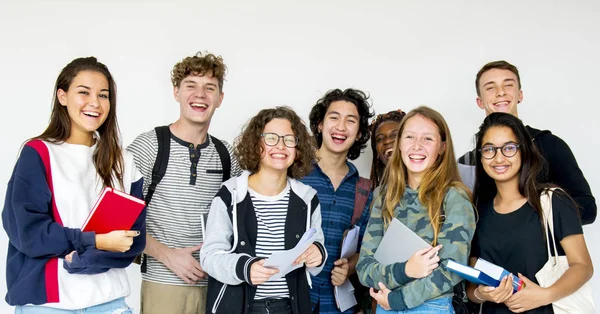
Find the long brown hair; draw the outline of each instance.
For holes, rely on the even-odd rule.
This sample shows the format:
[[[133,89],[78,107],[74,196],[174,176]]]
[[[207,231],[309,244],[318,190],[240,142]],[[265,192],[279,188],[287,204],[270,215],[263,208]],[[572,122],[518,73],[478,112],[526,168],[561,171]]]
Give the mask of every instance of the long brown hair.
[[[438,156],[431,168],[427,170],[418,190],[418,196],[420,203],[427,207],[427,211],[434,233],[433,246],[437,245],[437,239],[442,223],[442,217],[444,213],[442,207],[445,195],[450,187],[456,187],[460,191],[464,192],[467,197],[471,199],[470,193],[467,187],[461,182],[454,152],[453,144],[448,126],[441,114],[428,107],[422,106],[410,111],[400,122],[398,134],[394,146],[400,148],[400,141],[407,121],[418,115],[423,117],[434,123],[438,128],[442,142],[447,144],[442,154]],[[393,153],[384,172],[382,180],[383,201],[382,212],[385,226],[389,224],[394,216],[394,210],[404,195],[408,178],[408,172],[402,160],[400,149],[396,149]]]
[[[119,135],[120,134],[116,115],[116,102],[117,96],[116,85],[114,80],[106,65],[99,63],[95,57],[87,57],[85,58],[78,58],[70,62],[60,73],[55,84],[53,106],[49,124],[43,133],[33,138],[53,143],[59,144],[64,142],[69,138],[71,131],[71,120],[68,114],[66,107],[61,105],[58,98],[57,91],[60,89],[66,92],[68,91],[73,80],[81,71],[93,71],[103,74],[108,81],[110,109],[107,117],[103,124],[97,130],[99,137],[96,149],[93,155],[93,161],[99,177],[102,180],[104,187],[115,187],[115,182],[123,189],[123,158]]]

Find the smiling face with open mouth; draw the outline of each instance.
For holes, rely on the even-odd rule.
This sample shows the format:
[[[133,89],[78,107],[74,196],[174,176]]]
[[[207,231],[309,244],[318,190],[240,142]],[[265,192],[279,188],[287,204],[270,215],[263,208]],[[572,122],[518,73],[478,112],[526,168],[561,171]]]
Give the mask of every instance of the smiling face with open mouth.
[[[209,124],[216,109],[221,105],[224,95],[220,90],[218,79],[209,74],[201,76],[190,75],[182,80],[179,87],[174,87],[174,96],[180,105],[181,119],[189,122],[193,124]]]
[[[432,121],[420,115],[415,115],[407,120],[404,125],[399,143],[402,160],[407,169],[408,177],[408,181],[411,186],[415,183],[419,185],[425,173],[433,166],[440,155],[442,155],[445,149],[445,142],[442,142],[440,132],[436,124]]]
[[[281,136],[294,135],[290,121],[286,119],[276,118],[268,122],[264,127],[263,134],[274,134],[280,137],[274,146],[270,146],[265,143],[266,140],[264,136],[261,142],[262,153],[260,164],[260,170],[271,170],[287,172],[288,168],[293,164],[296,157],[296,147],[289,147],[285,145],[284,140]],[[291,142],[288,146],[293,146]]]
[[[91,140],[93,132],[97,130],[105,121],[110,111],[109,90],[109,85],[105,76],[101,73],[94,71],[80,71],[73,79],[67,91],[60,89],[56,92],[61,105],[67,108],[68,114],[71,121],[71,133],[67,142],[71,139],[78,139],[77,142]]]
[[[392,155],[395,141],[398,135],[399,126],[399,122],[395,121],[385,121],[379,125],[375,131],[376,150],[379,159],[387,166],[388,162]]]
[[[481,156],[482,165],[485,172],[496,182],[501,182],[516,181],[518,185],[519,173],[521,166],[521,154],[519,149],[513,157],[506,157],[500,150],[496,150],[495,156],[491,159],[486,159]],[[517,143],[518,141],[512,129],[502,126],[495,126],[489,128],[485,133],[482,142],[482,147],[490,146],[501,147],[508,143]]]
[[[479,87],[481,95],[477,98],[478,107],[485,110],[487,115],[496,112],[508,113],[518,117],[517,108],[517,104],[522,101],[523,95],[518,82],[517,76],[509,70],[495,68],[487,71],[482,74],[479,83]]]
[[[333,153],[342,154],[347,153],[355,142],[358,135],[359,127],[359,116],[357,108],[353,103],[346,101],[334,101],[329,106],[325,114],[323,122],[319,126],[319,131],[322,131],[323,140],[322,149],[323,147]]]

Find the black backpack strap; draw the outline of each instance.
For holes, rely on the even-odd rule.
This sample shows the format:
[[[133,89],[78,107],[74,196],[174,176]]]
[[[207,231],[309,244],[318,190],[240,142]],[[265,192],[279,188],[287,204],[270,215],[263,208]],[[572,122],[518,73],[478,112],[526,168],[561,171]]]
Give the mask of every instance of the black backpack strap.
[[[223,174],[222,181],[224,182],[228,180],[229,180],[231,171],[231,158],[229,152],[224,144],[218,139],[212,136],[210,136],[212,141],[213,142],[218,153],[221,161],[223,170]]]
[[[158,150],[155,162],[153,168],[151,182],[148,188],[148,191],[145,197],[146,207],[149,204],[155,191],[157,186],[164,176],[165,175],[168,163],[170,151],[170,143],[171,133],[168,125],[166,126],[161,126],[154,128],[157,136]],[[140,255],[141,272],[144,273],[147,271],[147,260],[145,254]]]
[[[158,184],[164,176],[167,168],[170,150],[170,140],[171,134],[169,126],[160,126],[155,128],[158,144],[158,150],[155,162],[153,167],[152,174],[152,179],[150,184],[148,190],[145,200],[146,204],[149,204],[155,191]]]

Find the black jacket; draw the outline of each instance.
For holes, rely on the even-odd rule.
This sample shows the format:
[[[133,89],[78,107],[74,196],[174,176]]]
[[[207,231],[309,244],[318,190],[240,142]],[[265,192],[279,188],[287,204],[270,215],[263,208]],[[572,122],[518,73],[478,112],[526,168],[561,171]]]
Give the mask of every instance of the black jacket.
[[[233,314],[247,313],[256,293],[256,286],[252,285],[249,279],[251,265],[257,261],[255,250],[257,234],[257,222],[253,204],[247,189],[247,175],[244,181],[244,174],[240,177],[234,178],[224,184],[217,194],[213,202],[207,223],[207,236],[201,252],[201,262],[203,267],[209,275],[206,313]],[[326,252],[322,243],[323,235],[320,226],[320,207],[316,192],[312,188],[292,179],[289,204],[285,226],[285,249],[291,249],[296,245],[309,225],[318,230],[318,235],[315,243],[324,257],[323,262],[326,258]],[[292,313],[311,313],[309,277],[306,267],[302,267],[289,273],[285,276],[288,286]],[[223,234],[232,235],[237,244],[232,252],[233,243],[228,242],[228,248],[224,248],[223,243],[224,238],[214,234],[220,229],[224,230]],[[323,267],[323,263],[317,267],[308,270],[314,275],[318,274]],[[234,218],[237,223],[237,230],[233,230]],[[235,207],[232,203],[232,197],[236,197]],[[217,280],[230,281],[230,285]],[[232,193],[232,187],[236,187],[236,192]],[[228,276],[222,273],[229,270]],[[222,254],[217,259],[215,254]],[[226,210],[227,219],[223,216]],[[224,264],[230,265],[223,269]]]

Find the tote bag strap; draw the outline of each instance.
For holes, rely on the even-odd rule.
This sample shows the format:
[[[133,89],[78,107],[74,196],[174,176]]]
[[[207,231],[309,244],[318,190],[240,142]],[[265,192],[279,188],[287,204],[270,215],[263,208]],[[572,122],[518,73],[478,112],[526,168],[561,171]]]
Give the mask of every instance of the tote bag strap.
[[[556,265],[558,261],[558,254],[554,232],[553,214],[552,205],[552,196],[555,188],[550,188],[544,190],[541,195],[541,199],[540,199],[543,212],[544,227],[547,232],[546,238],[548,254],[549,260],[552,256],[554,260],[554,265]],[[552,239],[552,243],[554,250],[554,257],[551,253],[550,248],[550,239]]]

